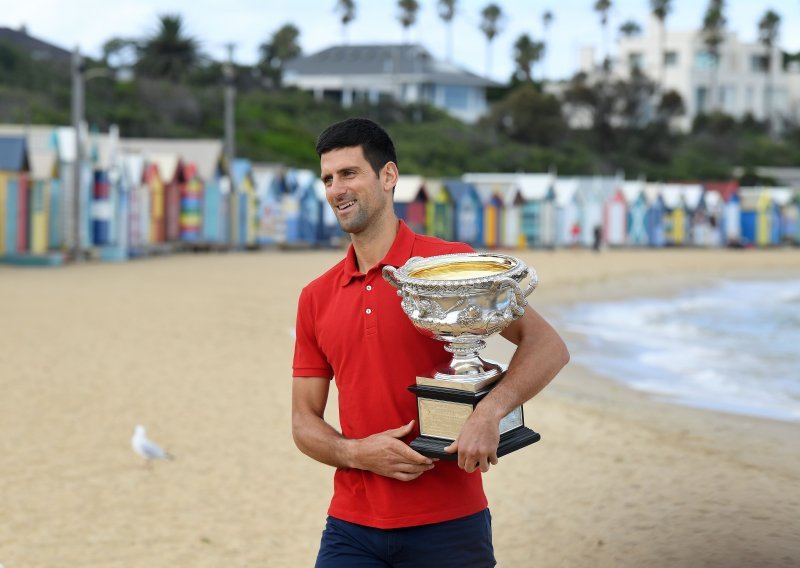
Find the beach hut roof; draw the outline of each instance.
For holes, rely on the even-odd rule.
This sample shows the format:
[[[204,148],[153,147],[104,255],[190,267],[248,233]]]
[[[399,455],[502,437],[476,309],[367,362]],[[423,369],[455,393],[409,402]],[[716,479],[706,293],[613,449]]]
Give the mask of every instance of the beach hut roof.
[[[399,203],[409,203],[414,201],[422,190],[427,199],[427,194],[425,190],[425,179],[421,176],[414,176],[404,175],[399,177],[395,190],[394,197],[394,202]]]
[[[698,184],[686,184],[669,183],[662,184],[660,190],[665,204],[668,208],[673,209],[677,207],[685,206],[691,209],[695,209],[699,204],[702,197],[703,187]]]
[[[426,190],[429,200],[434,200],[438,197],[440,193],[448,191],[444,185],[441,179],[426,179]]]
[[[557,177],[554,182],[554,188],[555,198],[557,206],[562,207],[566,206],[575,199],[579,183],[577,178],[573,178]]]
[[[724,202],[724,199],[720,192],[712,189],[713,190],[706,190],[703,195],[703,198],[708,209],[714,209],[720,206],[720,204]]]
[[[216,176],[223,149],[222,141],[214,139],[177,139],[121,138],[118,145],[122,151],[130,153],[140,153],[146,156],[153,154],[174,154],[186,162],[190,162],[196,164],[198,177],[204,181],[209,181]]]
[[[145,166],[145,161],[143,156],[139,154],[123,154],[122,157],[123,171],[128,183],[132,185],[137,185],[142,183]]]
[[[251,161],[243,158],[233,160],[231,165],[232,175],[234,184],[238,187],[247,177],[252,176],[252,165]]]
[[[740,192],[741,202],[743,207],[748,208],[754,207],[759,200],[764,196],[768,196],[770,200],[779,206],[785,205],[791,201],[793,196],[793,192],[790,188],[780,187],[766,187],[758,186],[756,187],[741,187]]]
[[[547,173],[542,174],[519,174],[516,178],[514,182],[519,188],[522,195],[525,200],[541,200],[545,198],[550,190],[553,186],[555,178],[553,174]]]
[[[625,201],[629,204],[634,203],[644,191],[645,183],[643,180],[629,180],[621,182],[620,189],[625,198]]]
[[[148,162],[157,166],[159,175],[162,182],[167,183],[171,182],[175,177],[179,161],[179,156],[176,154],[162,153],[164,154],[154,153],[149,153],[145,156]]]
[[[478,199],[480,198],[474,185],[460,180],[448,179],[443,182],[444,185],[450,193],[454,200],[459,200],[471,195],[472,195]]]
[[[57,161],[55,134],[56,130],[55,126],[19,125],[1,124],[0,129],[0,136],[23,136],[26,142],[31,176],[35,179],[49,179],[53,176]]]
[[[30,171],[26,141],[24,137],[20,136],[0,136],[0,170],[15,172],[25,172]]]

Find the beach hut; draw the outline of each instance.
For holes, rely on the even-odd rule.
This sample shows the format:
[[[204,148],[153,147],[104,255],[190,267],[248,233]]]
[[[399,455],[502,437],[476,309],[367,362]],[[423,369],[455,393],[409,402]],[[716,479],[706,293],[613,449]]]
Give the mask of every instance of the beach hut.
[[[647,204],[647,209],[645,217],[645,224],[648,244],[652,247],[663,247],[666,243],[666,230],[664,222],[665,216],[667,212],[660,189],[661,184],[657,183],[645,183],[644,193]]]
[[[150,204],[148,187],[144,182],[145,159],[139,154],[127,153],[122,156],[122,175],[125,180],[125,184],[129,189],[128,203],[129,209],[128,228],[126,241],[129,249],[139,252],[148,242],[150,231]]]
[[[604,238],[605,242],[610,246],[621,246],[627,243],[628,227],[628,212],[627,199],[623,189],[623,184],[621,183],[615,189],[611,196],[604,204],[603,216]]]
[[[256,189],[257,205],[257,221],[256,240],[258,245],[273,245],[286,242],[286,233],[285,220],[282,210],[282,198],[285,191],[285,186],[282,181],[282,174],[279,167],[263,164],[253,164],[253,177]]]
[[[773,194],[768,188],[760,187],[741,187],[740,192],[741,214],[741,233],[742,243],[746,245],[753,245],[761,247],[777,244],[780,240],[779,236],[780,226],[780,210]]]
[[[501,224],[502,228],[501,239],[502,246],[514,249],[520,249],[525,247],[525,239],[521,229],[522,225],[522,211],[524,204],[524,198],[518,185],[514,184],[509,184],[501,189],[503,204]]]
[[[453,217],[454,237],[456,241],[467,243],[476,248],[483,246],[483,212],[481,199],[474,185],[460,180],[449,179],[442,182],[453,201]]]
[[[490,187],[482,186],[476,186],[481,200],[483,212],[483,234],[484,246],[487,248],[495,248],[503,246],[503,231],[504,209],[503,197],[501,193]]]
[[[158,225],[156,242],[175,242],[179,240],[180,197],[179,182],[179,172],[180,156],[174,152],[147,152],[147,159],[156,167],[151,180],[152,202],[154,206],[154,223]]]
[[[426,226],[429,235],[450,241],[454,240],[454,225],[453,198],[445,185],[439,180],[426,180],[426,186],[429,200],[427,205],[426,216]]]
[[[426,230],[426,208],[428,200],[427,192],[425,186],[425,179],[421,176],[401,176],[398,180],[394,194],[394,206],[395,214],[401,219],[415,232],[419,234],[425,234]]]
[[[179,183],[180,199],[179,236],[181,241],[197,243],[201,238],[203,184],[199,176],[196,164],[192,162],[186,162],[182,160],[179,165]]]
[[[794,194],[784,214],[785,216],[787,229],[785,234],[788,242],[796,245],[800,245],[800,190],[795,190]]]
[[[630,246],[644,246],[648,244],[648,238],[646,226],[646,216],[648,207],[646,197],[644,192],[645,184],[644,180],[636,180],[634,181],[624,181],[621,187],[627,206],[626,224],[627,228],[627,234],[625,240]]]
[[[556,240],[556,207],[554,185],[555,175],[548,173],[546,174],[520,174],[516,177],[514,182],[519,188],[524,202],[522,206],[521,231],[525,240],[525,244],[528,248],[541,247],[554,247]]]
[[[233,222],[234,242],[241,247],[253,247],[256,243],[257,214],[256,193],[256,185],[253,177],[252,162],[246,159],[234,159],[232,166],[232,171],[235,196],[232,201],[233,207],[231,214]]]
[[[579,245],[581,232],[579,212],[576,196],[579,183],[577,178],[556,177],[553,183],[556,207],[556,245],[573,247]]]
[[[306,246],[316,246],[320,244],[323,238],[324,230],[323,225],[324,221],[323,214],[324,208],[328,206],[324,190],[320,192],[315,182],[320,181],[311,170],[293,169],[287,172],[286,182],[292,194],[296,197],[298,208],[298,219],[297,242]]]
[[[28,252],[28,221],[29,175],[30,170],[26,140],[21,136],[1,136],[0,141],[0,213],[0,254],[15,254]]]
[[[580,232],[580,243],[586,246],[592,246],[596,229],[600,229],[602,238],[603,214],[605,203],[617,186],[618,178],[595,176],[591,177],[580,177],[576,178],[578,182],[576,193],[576,204],[578,208],[578,216]]]

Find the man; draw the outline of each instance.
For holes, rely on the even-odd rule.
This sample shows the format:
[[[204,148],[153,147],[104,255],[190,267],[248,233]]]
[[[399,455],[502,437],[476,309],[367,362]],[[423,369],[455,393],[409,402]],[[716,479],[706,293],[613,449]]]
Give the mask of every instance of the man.
[[[335,467],[334,492],[317,560],[317,567],[384,566],[491,566],[495,564],[491,540],[491,521],[480,475],[496,463],[500,419],[540,391],[568,361],[569,355],[561,338],[531,307],[501,334],[518,346],[506,376],[477,406],[448,450],[459,455],[457,461],[434,461],[416,452],[406,444],[416,436],[416,398],[406,388],[437,365],[450,360],[441,343],[418,333],[402,310],[395,290],[381,278],[384,265],[400,266],[411,257],[473,251],[466,245],[414,234],[393,212],[393,192],[399,176],[394,146],[386,131],[367,119],[349,119],[326,128],[316,142],[327,199],[343,230],[353,238],[345,259],[303,289],[299,301],[293,369],[292,418],[293,436],[298,449],[318,461]],[[332,377],[339,392],[340,433],[323,419]]]

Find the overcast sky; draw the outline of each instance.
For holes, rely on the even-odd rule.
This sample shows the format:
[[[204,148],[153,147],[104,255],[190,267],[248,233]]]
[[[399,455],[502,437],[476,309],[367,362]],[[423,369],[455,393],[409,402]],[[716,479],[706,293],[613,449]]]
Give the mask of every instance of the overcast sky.
[[[203,50],[217,59],[225,58],[225,43],[236,43],[235,58],[239,63],[254,63],[258,56],[258,46],[284,24],[291,23],[301,29],[300,42],[304,52],[308,54],[343,42],[342,28],[335,10],[336,0],[21,0],[0,13],[0,25],[15,28],[24,25],[30,34],[70,50],[77,46],[85,53],[98,57],[103,42],[111,37],[145,38],[156,28],[158,14],[181,14],[189,34],[201,40]],[[599,19],[593,10],[594,0],[494,0],[506,14],[506,26],[492,44],[490,78],[505,82],[513,71],[512,46],[520,34],[527,33],[535,39],[545,39],[548,47],[543,68],[549,79],[570,77],[578,67],[580,48],[594,45],[599,52],[603,43]],[[447,54],[445,26],[437,15],[437,0],[421,0],[417,23],[406,36],[397,18],[397,0],[356,0],[357,18],[349,25],[347,37],[350,44],[415,42],[423,44],[434,56],[444,59]],[[780,45],[788,51],[800,51],[800,2],[795,0],[727,0],[728,29],[737,33],[741,41],[757,41],[757,21],[769,7],[782,16]],[[454,61],[462,67],[482,75],[488,75],[486,39],[478,28],[481,10],[491,0],[460,0],[454,24]],[[674,9],[667,21],[668,28],[679,32],[700,28],[708,0],[674,0]],[[614,38],[621,23],[632,19],[646,28],[649,21],[649,0],[614,0],[609,26]],[[547,38],[543,38],[542,14],[548,9],[555,15]]]

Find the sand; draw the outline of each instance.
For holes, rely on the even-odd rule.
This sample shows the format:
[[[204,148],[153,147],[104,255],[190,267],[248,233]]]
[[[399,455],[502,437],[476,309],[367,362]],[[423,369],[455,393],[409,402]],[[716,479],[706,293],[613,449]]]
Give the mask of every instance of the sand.
[[[342,251],[264,252],[147,258],[122,264],[87,264],[54,269],[0,268],[0,563],[6,567],[300,567],[313,565],[332,486],[332,470],[305,457],[293,445],[290,433],[290,373],[296,300],[301,286],[341,258]],[[652,399],[570,364],[545,391],[525,405],[526,421],[544,436],[540,443],[506,457],[485,476],[500,567],[800,566],[800,425],[681,407]],[[670,293],[720,277],[800,276],[800,251],[663,250],[659,251],[572,251],[515,253],[539,270],[542,284],[530,299],[545,316],[568,302]],[[177,457],[146,468],[129,444],[134,425],[144,423],[150,436]],[[508,348],[492,341],[490,356],[508,358]],[[567,335],[573,350],[581,343]]]

